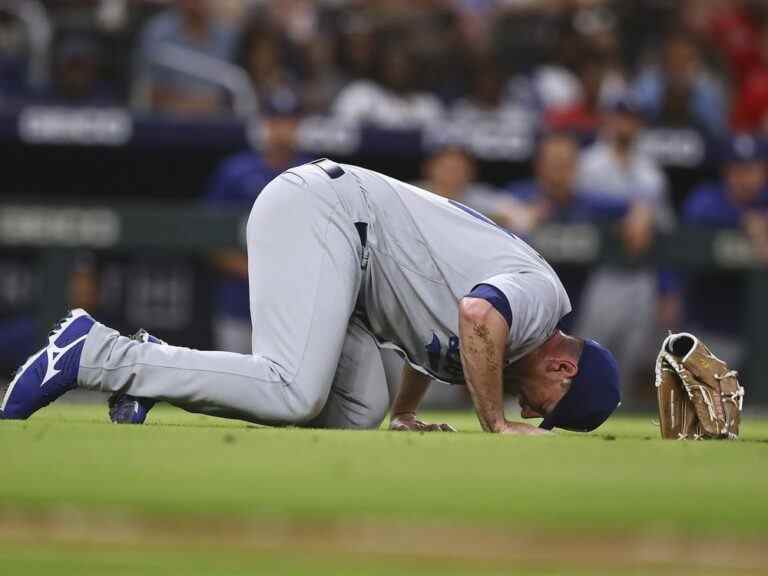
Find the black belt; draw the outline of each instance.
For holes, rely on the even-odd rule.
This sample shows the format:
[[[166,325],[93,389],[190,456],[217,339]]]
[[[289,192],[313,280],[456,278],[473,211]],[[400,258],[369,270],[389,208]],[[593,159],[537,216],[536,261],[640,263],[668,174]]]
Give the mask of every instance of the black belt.
[[[335,162],[326,158],[321,158],[310,163],[317,166],[321,169],[332,179],[336,179],[346,174],[341,166]],[[367,235],[368,223],[360,221],[361,222],[353,222],[359,236],[361,242],[363,253],[361,261],[361,268],[365,269],[367,267],[368,257],[366,250],[367,244]]]
[[[331,160],[326,158],[322,158],[312,162],[312,163],[320,168],[332,179],[336,179],[344,175],[345,172],[341,166],[335,162]]]

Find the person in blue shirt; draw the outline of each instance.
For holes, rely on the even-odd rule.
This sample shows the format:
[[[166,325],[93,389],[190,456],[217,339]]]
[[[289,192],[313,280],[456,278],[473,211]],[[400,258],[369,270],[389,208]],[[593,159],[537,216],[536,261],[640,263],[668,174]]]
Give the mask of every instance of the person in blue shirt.
[[[750,135],[738,135],[731,139],[727,147],[720,181],[702,185],[691,194],[683,206],[682,220],[686,225],[712,228],[742,230],[749,238],[757,257],[768,263],[768,174],[766,170],[766,148],[760,141]],[[691,328],[707,334],[714,349],[720,349],[718,354],[736,366],[743,355],[743,345],[739,338],[745,313],[742,307],[745,282],[737,274],[718,272],[701,272],[688,275],[685,288],[686,320]]]
[[[526,221],[531,231],[538,225],[548,223],[614,223],[620,226],[625,251],[631,257],[643,254],[652,240],[658,215],[662,212],[664,180],[658,168],[639,154],[631,144],[640,125],[638,114],[631,101],[625,99],[617,102],[607,113],[607,134],[594,146],[581,153],[576,139],[564,133],[554,133],[544,137],[540,142],[535,163],[535,176],[533,180],[508,186],[507,191],[532,213]],[[582,303],[579,316],[564,319],[582,334],[589,330],[602,330],[604,339],[612,339],[615,348],[623,359],[622,367],[628,399],[636,398],[646,375],[644,371],[658,324],[666,324],[667,294],[675,285],[668,272],[651,269],[614,268],[604,265],[594,269],[586,269],[581,265],[559,265],[556,270],[574,300]],[[628,333],[611,328],[621,324],[626,310],[623,302],[632,298],[641,299],[648,308],[657,310],[658,320],[652,313],[647,316],[643,325]],[[616,150],[625,140],[629,149],[626,163],[619,162]],[[610,298],[611,305],[600,305]],[[518,233],[525,234],[528,230],[518,229]]]
[[[208,115],[226,111],[228,106],[221,86],[196,74],[192,74],[168,63],[177,61],[180,56],[197,56],[201,60],[194,62],[195,66],[207,66],[210,70],[205,76],[211,79],[217,70],[214,62],[228,63],[232,61],[237,40],[237,32],[216,16],[213,3],[206,0],[181,0],[170,4],[168,8],[150,19],[141,31],[135,48],[134,61],[133,96],[134,104],[154,112],[187,115]]]
[[[727,132],[727,101],[722,86],[706,66],[695,39],[684,33],[673,32],[665,40],[659,60],[659,65],[649,67],[641,71],[633,87],[635,97],[641,109],[645,111],[654,125],[681,127],[692,127],[711,137],[718,138]]]
[[[522,235],[526,235],[540,224],[548,222],[562,223],[591,221],[597,218],[614,218],[623,216],[627,208],[626,203],[596,195],[578,187],[577,176],[580,154],[578,141],[569,134],[556,132],[543,137],[539,144],[534,166],[534,179],[512,182],[505,187],[504,191],[521,204],[528,213],[527,217],[517,221],[512,217],[505,224],[513,231]]]
[[[262,125],[260,149],[244,151],[224,160],[214,175],[204,201],[212,209],[233,210],[242,211],[244,218],[263,188],[273,179],[286,169],[306,163],[309,159],[297,150],[296,134],[298,121],[298,108],[284,110],[268,109]],[[214,254],[213,265],[219,275],[214,288],[214,317],[213,321],[214,343],[215,349],[243,353],[251,353],[251,325],[249,307],[247,258],[244,250],[226,250]]]
[[[576,178],[580,152],[578,140],[566,133],[553,133],[543,137],[539,144],[534,165],[534,179],[510,182],[503,190],[515,203],[515,208],[508,211],[508,217],[499,219],[501,224],[521,236],[528,236],[540,225],[548,223],[574,223],[590,221],[597,214],[611,218],[617,213],[622,213],[627,209],[618,203],[603,200],[577,188]],[[559,264],[556,269],[573,301],[579,301],[588,272],[582,265]],[[564,319],[563,326],[566,330],[572,328],[574,317],[572,313]]]
[[[765,219],[768,208],[768,185],[765,162],[767,158],[765,145],[752,136],[740,135],[733,138],[728,145],[720,181],[702,185],[691,194],[685,203],[683,209],[684,220],[690,224],[711,226],[721,228],[738,228],[747,226],[746,220],[750,215]]]

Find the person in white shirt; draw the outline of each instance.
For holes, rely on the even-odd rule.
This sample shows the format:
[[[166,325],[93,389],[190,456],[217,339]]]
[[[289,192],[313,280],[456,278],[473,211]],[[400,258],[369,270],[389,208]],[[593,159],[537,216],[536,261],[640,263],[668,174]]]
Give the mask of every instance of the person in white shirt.
[[[631,397],[631,382],[636,381],[650,363],[645,361],[654,347],[653,339],[657,329],[657,314],[638,314],[637,310],[656,310],[660,285],[657,270],[630,262],[643,256],[650,246],[657,226],[671,223],[667,208],[665,176],[654,160],[638,148],[638,138],[642,125],[639,108],[626,96],[613,101],[606,112],[598,140],[582,154],[577,178],[579,190],[589,190],[592,206],[620,222],[624,249],[630,261],[626,266],[605,265],[600,267],[591,275],[585,287],[576,329],[577,334],[590,333],[609,343],[616,352],[626,389]]]
[[[385,37],[382,41],[376,69],[377,82],[367,79],[354,80],[341,91],[333,106],[333,114],[339,120],[353,124],[368,124],[391,129],[417,129],[426,127],[440,119],[443,114],[443,107],[439,100],[432,94],[420,91],[417,87],[416,72],[413,56],[405,45],[390,41]]]

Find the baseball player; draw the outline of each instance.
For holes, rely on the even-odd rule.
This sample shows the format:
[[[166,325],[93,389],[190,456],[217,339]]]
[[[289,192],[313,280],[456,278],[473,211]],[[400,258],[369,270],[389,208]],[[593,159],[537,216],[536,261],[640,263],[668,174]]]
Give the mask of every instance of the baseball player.
[[[267,185],[253,206],[247,226],[247,241],[253,354],[201,351],[167,345],[145,334],[130,339],[95,321],[84,310],[75,310],[52,330],[47,345],[17,370],[0,407],[5,419],[24,419],[74,387],[112,392],[114,413],[141,423],[154,402],[160,399],[190,411],[270,425],[296,425],[336,428],[376,428],[392,406],[390,428],[405,430],[451,430],[450,426],[422,423],[415,414],[431,379],[468,386],[482,427],[490,433],[543,434],[554,427],[582,431],[592,431],[608,418],[620,402],[617,365],[611,353],[594,341],[577,339],[558,331],[558,323],[572,308],[556,272],[526,243],[465,206],[373,171],[324,159],[286,171]],[[517,391],[524,418],[542,417],[541,427],[506,420],[502,396],[505,382]],[[406,360],[397,397],[391,398],[397,378],[385,371],[381,349],[395,348]]]

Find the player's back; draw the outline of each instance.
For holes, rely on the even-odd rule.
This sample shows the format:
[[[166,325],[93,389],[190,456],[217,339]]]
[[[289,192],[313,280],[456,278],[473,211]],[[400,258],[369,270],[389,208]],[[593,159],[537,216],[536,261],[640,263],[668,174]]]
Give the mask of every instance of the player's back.
[[[500,275],[525,275],[526,294],[521,295],[530,311],[528,325],[512,325],[510,359],[516,359],[540,343],[543,333],[553,331],[561,318],[570,311],[570,302],[556,274],[541,256],[522,240],[496,226],[493,222],[467,207],[384,175],[353,166],[343,166],[358,178],[370,212],[368,239],[369,260],[363,290],[365,309],[371,329],[380,340],[393,343],[406,352],[410,360],[445,381],[463,381],[458,353],[458,302],[477,285]]]

